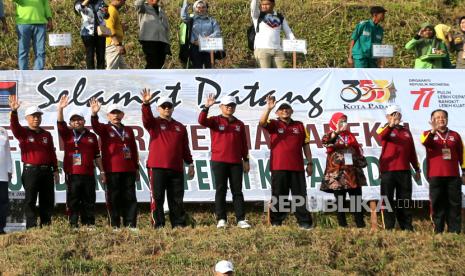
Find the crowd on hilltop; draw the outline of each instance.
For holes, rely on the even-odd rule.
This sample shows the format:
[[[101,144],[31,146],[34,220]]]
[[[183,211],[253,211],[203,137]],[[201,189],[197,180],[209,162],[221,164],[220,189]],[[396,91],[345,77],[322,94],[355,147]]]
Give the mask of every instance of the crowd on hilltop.
[[[124,69],[129,68],[124,58],[127,50],[125,46],[125,33],[129,31],[121,16],[121,8],[127,4],[125,0],[74,0],[74,10],[82,19],[80,33],[85,49],[87,69]],[[457,30],[445,24],[432,25],[424,22],[409,42],[404,46],[415,54],[415,68],[465,68],[465,16],[458,19]],[[261,68],[284,68],[286,63],[282,45],[282,38],[297,39],[283,14],[275,10],[275,0],[250,0],[250,14],[253,23],[247,32],[248,45],[253,52],[257,65]],[[225,57],[225,51],[221,50],[210,53],[201,46],[205,38],[220,38],[222,34],[220,24],[209,12],[209,5],[206,0],[198,0],[191,4],[184,0],[180,12],[180,18],[184,23],[179,30],[180,46],[179,59],[185,68],[212,68],[212,63]],[[22,70],[29,69],[29,52],[32,45],[35,54],[33,69],[38,70],[44,69],[46,55],[45,51],[46,33],[53,30],[52,15],[49,0],[12,0],[15,6],[16,30],[18,37],[18,68]],[[139,39],[146,61],[145,69],[162,69],[165,63],[166,56],[171,54],[171,37],[169,25],[170,21],[161,4],[161,0],[134,0],[133,4],[137,13],[139,26]],[[384,68],[384,57],[374,54],[374,46],[383,44],[384,31],[381,25],[387,10],[380,6],[372,6],[370,10],[371,18],[357,24],[349,40],[348,66],[358,68]],[[0,0],[0,18],[4,34],[11,30],[5,19],[3,0]]]

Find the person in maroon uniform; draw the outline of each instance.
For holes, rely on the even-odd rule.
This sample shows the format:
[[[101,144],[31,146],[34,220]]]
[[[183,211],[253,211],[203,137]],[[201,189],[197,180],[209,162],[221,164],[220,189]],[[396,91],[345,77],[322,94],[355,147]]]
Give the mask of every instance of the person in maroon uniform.
[[[243,173],[248,173],[250,169],[248,155],[248,147],[244,123],[238,119],[234,115],[236,108],[236,99],[230,96],[226,96],[221,99],[220,105],[221,115],[208,117],[209,108],[215,104],[215,100],[214,95],[210,94],[207,98],[204,107],[199,116],[198,121],[201,125],[210,129],[211,139],[211,159],[212,169],[216,185],[215,204],[215,208],[216,216],[218,221],[217,228],[222,228],[226,227],[227,220],[226,213],[226,204],[227,184],[229,180],[237,223],[238,228],[250,228],[250,224],[245,220],[244,199],[242,188]]]
[[[110,223],[112,227],[121,227],[121,218],[122,216],[124,226],[135,230],[137,217],[137,203],[135,183],[139,175],[139,156],[134,134],[131,128],[122,124],[124,114],[122,106],[115,104],[109,105],[107,109],[107,117],[109,121],[107,124],[100,123],[97,115],[102,105],[94,97],[90,102],[92,114],[91,123],[93,129],[101,139],[101,147],[103,167],[106,174],[106,199],[110,214]]]
[[[431,213],[435,233],[442,233],[447,222],[447,232],[457,233],[461,233],[461,186],[465,181],[465,165],[463,143],[460,135],[447,127],[448,123],[448,114],[446,110],[439,109],[432,112],[431,117],[431,130],[422,132],[421,141],[426,149],[427,171],[427,176],[429,183],[429,189],[432,214]]]
[[[141,96],[143,101],[142,108],[142,119],[144,127],[150,134],[149,153],[147,163],[152,193],[151,198],[152,202],[151,207],[153,223],[155,228],[160,228],[165,226],[165,219],[163,206],[166,191],[169,209],[169,216],[172,227],[186,227],[186,216],[183,204],[184,190],[184,161],[188,166],[188,176],[191,180],[194,176],[194,166],[191,153],[189,147],[189,141],[186,127],[181,123],[173,119],[174,104],[170,98],[164,97],[159,98],[157,102],[157,109],[159,117],[154,118],[150,105],[152,99],[152,95],[149,89],[143,89]]]
[[[308,176],[312,176],[312,158],[309,143],[309,135],[303,123],[292,119],[293,110],[290,103],[283,101],[278,104],[273,96],[267,96],[265,111],[260,118],[259,125],[269,132],[271,140],[271,153],[270,162],[271,178],[272,198],[270,212],[271,225],[276,226],[280,226],[288,214],[282,209],[289,205],[287,203],[290,190],[291,192],[296,209],[295,214],[300,228],[308,230],[312,228],[312,218],[310,213],[307,209],[307,192],[305,174],[305,170]],[[278,119],[269,120],[269,114],[277,104],[277,109],[276,114]],[[302,151],[307,159],[308,163],[305,169]],[[297,198],[300,198],[302,204],[297,204]]]
[[[13,135],[18,139],[21,152],[21,159],[23,163],[22,181],[25,192],[25,198],[26,228],[37,227],[37,210],[36,205],[37,197],[39,197],[39,205],[38,209],[40,220],[40,226],[47,225],[51,223],[52,212],[54,207],[54,194],[55,196],[54,183],[59,182],[59,177],[57,159],[52,135],[47,131],[40,127],[43,113],[37,106],[32,106],[26,109],[25,114],[28,125],[28,127],[22,127],[19,122],[18,117],[18,111],[20,103],[15,96],[9,96],[9,105],[11,109],[10,125]]]
[[[67,107],[69,103],[67,94],[60,98],[58,105],[57,124],[58,133],[64,143],[64,157],[63,164],[65,175],[65,179],[67,186],[67,206],[70,225],[73,227],[78,227],[78,220],[80,215],[82,225],[92,226],[95,225],[95,209],[96,193],[95,189],[96,185],[94,174],[95,165],[100,169],[100,182],[105,183],[105,173],[103,169],[98,142],[96,135],[85,128],[85,122],[84,115],[76,111],[71,113],[68,127],[64,120],[63,110]]]
[[[382,145],[382,149],[379,161],[380,167],[381,188],[380,190],[383,202],[383,221],[384,229],[391,229],[395,228],[396,216],[400,229],[404,230],[413,231],[411,210],[412,202],[412,180],[411,165],[415,171],[414,177],[417,182],[420,178],[420,170],[411,131],[400,123],[402,116],[400,107],[396,105],[391,105],[386,110],[387,123],[382,127],[377,130]],[[396,199],[394,201],[394,194]]]

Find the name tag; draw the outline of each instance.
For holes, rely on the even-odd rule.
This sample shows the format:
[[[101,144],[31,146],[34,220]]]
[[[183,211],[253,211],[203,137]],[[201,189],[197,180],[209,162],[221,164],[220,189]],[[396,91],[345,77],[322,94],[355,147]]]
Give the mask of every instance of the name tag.
[[[344,164],[347,165],[353,165],[353,158],[352,153],[348,152],[346,153],[344,153]]]
[[[443,160],[451,160],[451,152],[450,148],[443,148],[442,151]]]
[[[123,158],[127,160],[127,159],[131,159],[131,151],[129,147],[125,146],[123,149]]]
[[[73,166],[81,166],[82,164],[82,157],[81,153],[74,153],[72,157],[72,162]]]

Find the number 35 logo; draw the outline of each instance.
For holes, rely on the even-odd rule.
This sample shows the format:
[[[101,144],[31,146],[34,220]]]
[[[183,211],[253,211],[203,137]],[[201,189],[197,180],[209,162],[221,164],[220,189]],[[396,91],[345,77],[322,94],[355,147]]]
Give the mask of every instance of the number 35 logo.
[[[418,96],[414,104],[413,110],[419,110],[420,108],[420,106],[425,107],[429,107],[431,98],[434,93],[434,88],[420,88],[420,90],[418,91],[411,91],[410,93],[413,95],[418,95]]]

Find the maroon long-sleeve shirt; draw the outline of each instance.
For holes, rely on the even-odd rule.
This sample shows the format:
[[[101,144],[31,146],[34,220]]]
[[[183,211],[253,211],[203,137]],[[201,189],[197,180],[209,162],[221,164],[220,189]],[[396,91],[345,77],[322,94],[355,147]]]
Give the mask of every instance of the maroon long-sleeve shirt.
[[[99,123],[98,116],[91,116],[91,124],[94,131],[101,138],[101,145],[102,161],[105,172],[135,172],[138,168],[139,156],[134,134],[132,129],[130,127],[122,125],[122,128],[118,130],[115,126],[110,123],[106,124]],[[130,158],[127,158],[124,148],[128,147],[130,151]]]
[[[190,165],[193,162],[191,153],[189,147],[189,141],[186,127],[179,122],[173,119],[169,120],[163,119],[159,117],[155,118],[149,105],[144,104],[142,107],[142,119],[144,127],[150,134],[149,153],[147,163],[147,167],[152,168],[160,168],[169,169],[183,173],[184,165],[183,161]]]
[[[243,122],[237,118],[233,117],[231,121],[227,118],[221,115],[217,116],[208,117],[208,109],[204,109],[200,113],[198,120],[200,125],[210,128],[211,138],[211,153],[212,151],[211,159],[212,161],[237,164],[242,162],[242,160],[248,160],[248,147],[245,126]]]
[[[21,150],[21,159],[23,163],[35,165],[48,165],[53,167],[56,172],[57,168],[57,159],[53,139],[51,133],[41,128],[36,131],[27,127],[23,127],[20,125],[17,112],[11,112],[10,121],[10,126],[13,134],[19,142],[19,146]]]

